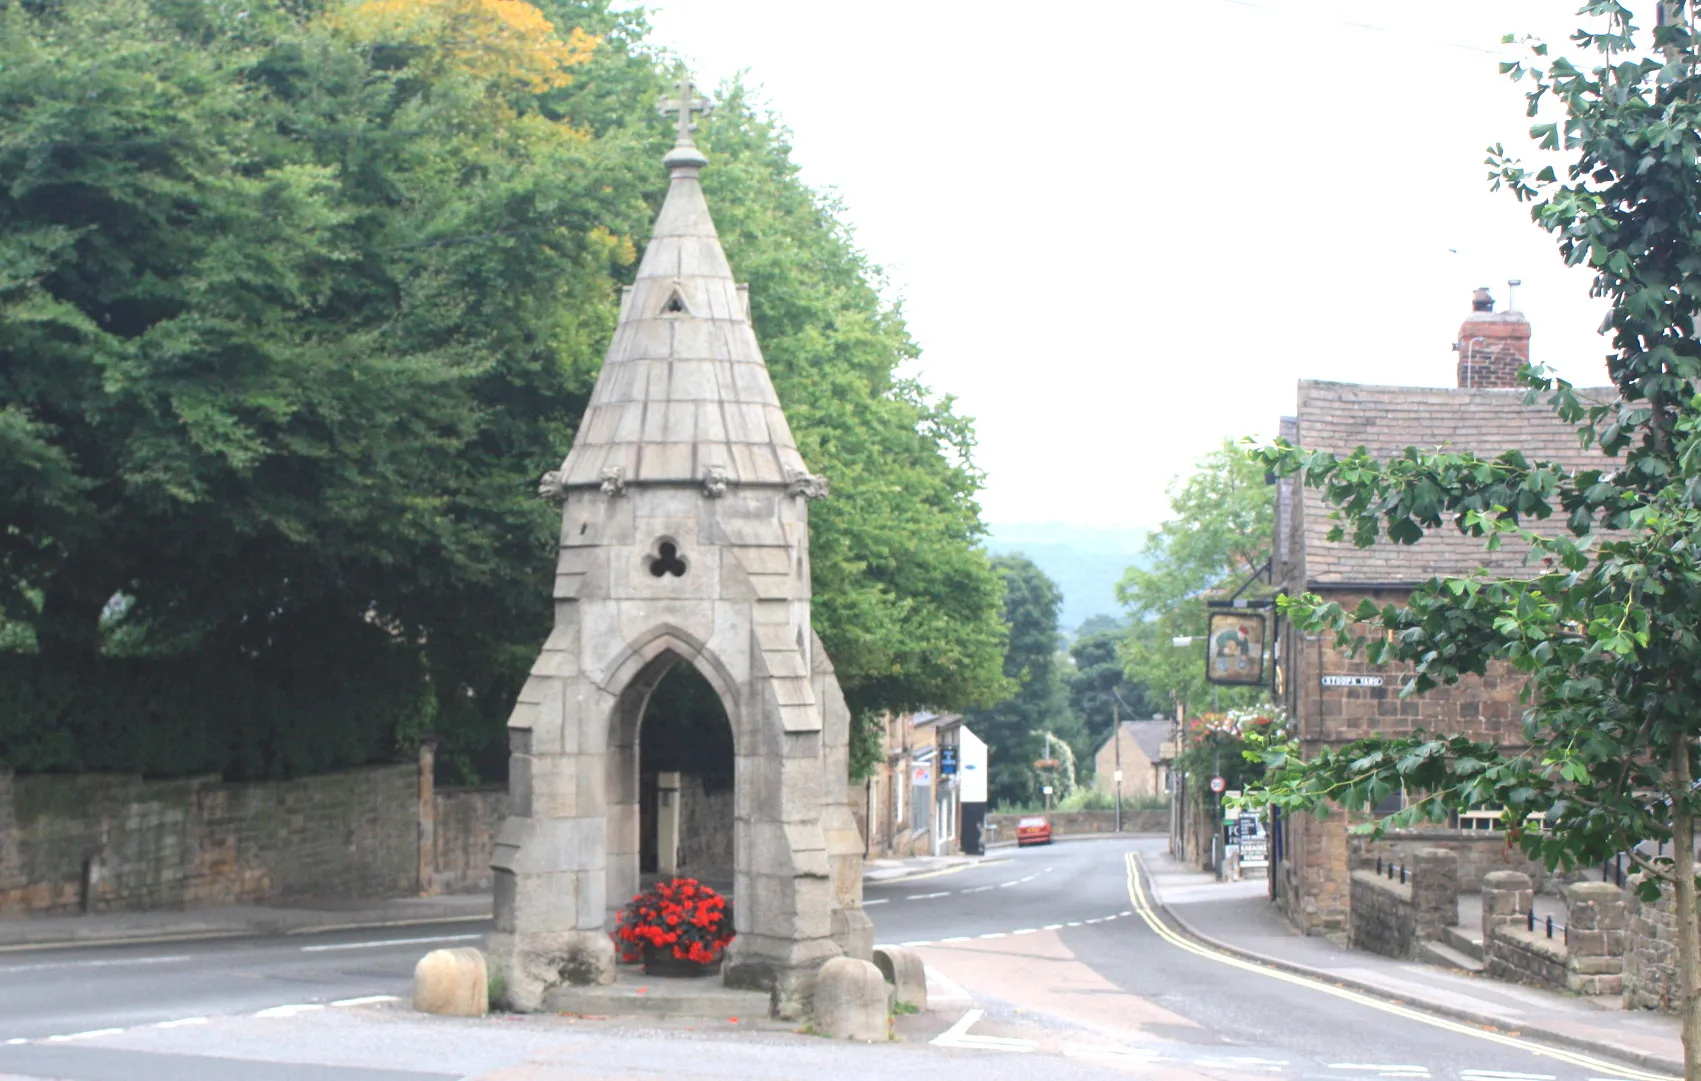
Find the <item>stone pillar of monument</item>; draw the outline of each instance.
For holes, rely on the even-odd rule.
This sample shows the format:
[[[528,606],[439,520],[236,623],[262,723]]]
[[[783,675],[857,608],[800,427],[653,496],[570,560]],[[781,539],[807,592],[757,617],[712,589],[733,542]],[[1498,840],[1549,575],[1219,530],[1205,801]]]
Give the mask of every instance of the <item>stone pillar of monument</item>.
[[[811,621],[808,502],[827,493],[799,456],[751,326],[745,290],[735,282],[704,200],[698,172],[708,162],[691,141],[691,114],[705,107],[682,82],[678,145],[664,158],[672,181],[571,451],[542,487],[565,503],[554,593],[556,622],[510,719],[510,808],[495,849],[496,930],[487,944],[513,1007],[538,1009],[552,986],[613,980],[612,918],[639,887],[639,729],[650,692],[673,664],[693,664],[721,699],[735,741],[734,904],[737,934],[724,969],[728,985],[769,989],[777,1016],[795,1017],[806,1011],[816,968],[833,955],[868,955],[873,929],[861,909],[861,840],[850,811],[846,777],[850,715]]]

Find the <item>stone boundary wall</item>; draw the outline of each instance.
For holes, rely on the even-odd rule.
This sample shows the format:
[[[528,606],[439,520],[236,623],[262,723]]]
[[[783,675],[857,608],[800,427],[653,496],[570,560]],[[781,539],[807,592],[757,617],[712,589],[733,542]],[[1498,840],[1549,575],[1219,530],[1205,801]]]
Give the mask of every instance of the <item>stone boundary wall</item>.
[[[1485,974],[1496,979],[1588,995],[1616,995],[1625,990],[1626,929],[1628,921],[1626,897],[1622,889],[1602,882],[1574,883],[1566,887],[1567,912],[1563,932],[1549,939],[1544,922],[1531,929],[1527,920],[1535,891],[1530,877],[1518,872],[1495,872],[1484,879],[1482,925]]]
[[[1108,833],[1115,833],[1115,811],[1089,811],[1051,812],[1046,815],[1050,821],[1054,837]],[[1165,833],[1169,828],[1169,809],[1133,811],[1125,809],[1122,815],[1122,833]],[[1014,841],[1017,821],[1032,814],[988,813],[985,819],[987,826],[997,824],[997,832],[988,836],[991,841]]]
[[[434,795],[433,861],[430,883],[431,891],[440,894],[460,894],[486,892],[492,889],[493,879],[490,864],[495,837],[507,812],[508,794],[505,788],[438,789]]]
[[[1681,986],[1678,974],[1676,923],[1670,889],[1664,890],[1658,902],[1645,903],[1635,896],[1635,887],[1643,876],[1635,875],[1627,882],[1624,984],[1626,1006],[1630,1008],[1655,1009],[1674,1014],[1679,1012],[1681,1005]]]
[[[1395,958],[1416,958],[1421,942],[1439,937],[1444,928],[1458,923],[1458,892],[1457,857],[1450,851],[1427,848],[1414,854],[1407,882],[1369,870],[1353,871],[1350,880],[1350,921],[1349,940],[1352,947]]]
[[[1374,840],[1367,836],[1349,834],[1350,864],[1355,869],[1370,867],[1377,861],[1412,864],[1419,850],[1438,849],[1453,852],[1457,859],[1459,887],[1462,892],[1478,892],[1486,874],[1501,871],[1512,871],[1529,875],[1538,891],[1544,888],[1549,876],[1542,864],[1530,858],[1506,839],[1505,832],[1438,828],[1414,828],[1391,831],[1382,838]]]
[[[403,763],[285,781],[228,784],[213,776],[152,782],[126,775],[16,775],[0,769],[0,917],[39,913],[144,909],[281,900],[316,896],[354,898],[414,893],[418,884],[418,767]]]

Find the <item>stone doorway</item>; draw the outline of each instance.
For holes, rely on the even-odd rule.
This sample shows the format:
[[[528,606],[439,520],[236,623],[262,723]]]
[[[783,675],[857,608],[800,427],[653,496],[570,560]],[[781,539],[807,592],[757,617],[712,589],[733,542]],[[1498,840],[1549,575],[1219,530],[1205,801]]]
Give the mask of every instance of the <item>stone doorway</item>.
[[[734,875],[734,741],[730,723],[713,687],[689,663],[675,662],[649,695],[638,729],[640,817],[639,873],[643,883],[678,875],[699,879],[728,895],[732,892]]]

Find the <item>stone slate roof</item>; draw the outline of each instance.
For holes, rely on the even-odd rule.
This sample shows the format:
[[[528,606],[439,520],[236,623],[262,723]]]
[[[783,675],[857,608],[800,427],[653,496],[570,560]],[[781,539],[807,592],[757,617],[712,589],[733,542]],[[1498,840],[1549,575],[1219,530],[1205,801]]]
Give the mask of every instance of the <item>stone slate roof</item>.
[[[1169,720],[1147,720],[1143,721],[1122,721],[1122,728],[1142,751],[1150,762],[1155,763],[1162,761],[1162,744],[1171,739],[1172,725]]]
[[[1362,445],[1373,455],[1383,459],[1413,446],[1426,451],[1445,447],[1491,457],[1514,447],[1533,460],[1553,461],[1570,468],[1612,468],[1615,460],[1579,447],[1574,426],[1563,422],[1542,402],[1524,405],[1524,390],[1398,387],[1301,380],[1298,390],[1297,445],[1345,455]],[[1415,545],[1398,545],[1382,540],[1367,549],[1356,548],[1349,539],[1333,543],[1325,539],[1333,523],[1317,489],[1306,488],[1298,508],[1300,551],[1307,586],[1418,585],[1434,576],[1462,576],[1482,567],[1499,574],[1517,574],[1524,566],[1524,551],[1511,544],[1496,552],[1485,552],[1480,540],[1464,536],[1451,527],[1433,531]],[[1598,401],[1612,401],[1617,391],[1607,388],[1579,388],[1579,396]],[[1547,520],[1557,530],[1564,529],[1557,516]]]
[[[728,484],[786,484],[793,474],[806,472],[772,383],[750,322],[746,292],[735,282],[704,199],[694,149],[683,164],[673,164],[670,188],[632,287],[623,296],[618,324],[574,442],[560,473],[567,488],[601,485],[606,469],[619,468],[625,483],[701,483],[712,470],[723,471]]]

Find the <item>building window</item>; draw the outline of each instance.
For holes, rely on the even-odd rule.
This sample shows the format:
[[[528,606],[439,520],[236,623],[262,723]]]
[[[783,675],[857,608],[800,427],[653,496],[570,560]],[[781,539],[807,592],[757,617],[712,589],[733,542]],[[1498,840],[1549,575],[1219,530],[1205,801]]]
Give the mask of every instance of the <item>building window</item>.
[[[911,801],[912,813],[912,831],[919,833],[927,831],[930,827],[931,793],[931,786],[918,784],[913,786]]]

